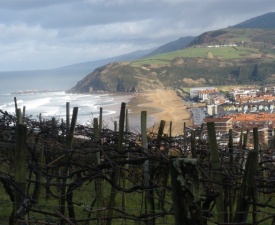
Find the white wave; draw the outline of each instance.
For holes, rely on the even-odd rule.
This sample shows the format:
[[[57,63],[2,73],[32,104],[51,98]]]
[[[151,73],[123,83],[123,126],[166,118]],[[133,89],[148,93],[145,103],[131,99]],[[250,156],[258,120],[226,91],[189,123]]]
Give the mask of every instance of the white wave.
[[[56,117],[60,117],[61,112],[59,111],[61,110],[55,109],[57,110],[52,109],[54,110],[51,110],[44,112],[41,113],[42,116],[49,116]]]
[[[125,100],[125,96],[120,96],[109,94],[67,94],[61,90],[60,92],[34,93],[23,95],[18,96],[17,103],[19,108],[20,107],[26,106],[26,114],[29,115],[37,116],[41,113],[42,117],[51,119],[51,117],[62,118],[64,119],[66,116],[66,102],[70,102],[70,110],[72,115],[73,107],[79,107],[78,118],[78,123],[80,122],[84,124],[91,120],[93,118],[98,117],[99,113],[99,107],[103,107],[103,115],[106,116],[105,120],[109,120],[112,116],[117,114],[116,108],[121,103],[121,99]],[[0,109],[13,113],[14,113],[14,106],[13,97],[8,96],[0,95]],[[110,109],[105,109],[107,107]]]
[[[103,115],[111,115],[116,113],[116,111],[108,110],[109,111],[104,111]]]
[[[14,102],[9,102],[2,104],[1,106],[0,104],[0,109],[4,110],[9,112],[14,110],[15,104]],[[18,99],[17,104],[21,104],[25,101],[22,100],[19,100]]]
[[[1,95],[5,96],[10,96],[12,94],[10,93],[4,93],[0,94],[1,97]]]
[[[41,98],[29,101],[24,102],[22,101],[23,102],[18,102],[18,106],[26,106],[27,111],[28,110],[30,109],[34,109],[46,104],[50,102],[51,98],[49,97],[45,97],[47,98]],[[21,104],[24,103],[24,105]]]

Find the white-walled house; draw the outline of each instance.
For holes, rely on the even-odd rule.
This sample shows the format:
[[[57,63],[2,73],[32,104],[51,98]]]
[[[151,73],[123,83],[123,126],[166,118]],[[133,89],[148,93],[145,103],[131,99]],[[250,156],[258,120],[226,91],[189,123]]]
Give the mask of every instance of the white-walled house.
[[[199,97],[199,93],[200,91],[209,90],[214,90],[217,88],[213,87],[198,87],[196,88],[190,88],[190,98],[194,98]]]

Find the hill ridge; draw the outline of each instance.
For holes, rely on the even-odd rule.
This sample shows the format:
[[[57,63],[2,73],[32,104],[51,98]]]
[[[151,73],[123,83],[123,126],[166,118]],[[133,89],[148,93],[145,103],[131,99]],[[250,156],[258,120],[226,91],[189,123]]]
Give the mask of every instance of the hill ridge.
[[[171,88],[176,89],[185,86],[201,86],[231,84],[240,84],[275,82],[275,29],[245,28],[230,27],[228,28],[205,32],[195,38],[186,46],[182,49],[175,51],[163,53],[134,60],[117,63],[111,63],[99,68],[85,77],[85,78],[68,91],[74,92],[115,91],[137,92],[165,88]],[[275,13],[269,13],[243,22],[245,24],[251,24],[251,20],[255,23],[264,18],[275,15]],[[275,19],[273,22],[275,27]]]

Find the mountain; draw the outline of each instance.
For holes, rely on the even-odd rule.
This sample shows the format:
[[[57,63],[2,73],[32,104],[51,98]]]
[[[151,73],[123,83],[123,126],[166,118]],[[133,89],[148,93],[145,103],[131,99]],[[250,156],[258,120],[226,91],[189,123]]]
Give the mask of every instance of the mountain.
[[[151,49],[147,50],[140,50],[126,54],[114,57],[98,60],[92,61],[88,61],[86,62],[69,65],[62,67],[60,67],[53,70],[60,71],[78,71],[86,73],[86,75],[92,71],[96,68],[107,64],[111,62],[116,62],[133,60],[144,57],[144,56],[153,51],[154,51],[154,49]]]
[[[40,91],[49,90],[67,90],[76,84],[80,80],[96,68],[100,66],[105,65],[111,62],[128,60],[132,60],[140,58],[149,53],[155,49],[150,49],[148,50],[141,50],[119,56],[100,60],[92,61],[70,65],[54,69],[44,70],[37,70],[15,71],[1,71],[0,74],[1,79],[5,82],[0,82],[0,92],[4,93],[21,91],[32,90],[36,89]],[[14,83],[13,88],[6,89],[6,82],[10,83]]]
[[[207,46],[235,44],[239,46],[244,46],[258,49],[262,49],[266,51],[270,51],[274,47],[275,43],[274,32],[275,34],[275,29],[261,29],[247,28],[243,29],[239,28],[233,28],[229,28],[212,31],[205,32],[195,38],[187,47],[198,46]]]
[[[257,28],[244,28],[231,27],[223,29],[205,32],[195,38],[183,49],[150,56],[130,61],[111,63],[98,68],[76,84],[69,92],[77,92],[110,91],[140,92],[150,90],[166,88],[176,88],[198,86],[240,84],[263,83],[268,83],[275,82],[275,29],[264,29],[270,26],[275,20],[270,21],[262,18],[271,17],[273,13],[251,19],[254,24],[262,24]]]
[[[170,52],[182,49],[186,47],[195,37],[189,36],[185,36],[187,37],[182,37],[177,40],[173,41],[159,47],[155,50],[146,55],[145,57],[147,57],[159,54]]]
[[[251,28],[268,29],[274,29],[275,27],[275,12],[271,12],[263,15],[252,18],[241,23],[237,24],[232,27],[236,28]]]
[[[179,50],[187,46],[195,37],[189,36],[185,37],[182,37],[177,40],[168,43],[157,48],[150,49],[146,50],[140,50],[126,54],[118,56],[105,59],[98,60],[79,63],[57,68],[54,70],[61,71],[79,71],[79,72],[88,74],[96,68],[107,64],[113,62],[117,62],[135,60],[137,59],[151,56],[168,52]]]

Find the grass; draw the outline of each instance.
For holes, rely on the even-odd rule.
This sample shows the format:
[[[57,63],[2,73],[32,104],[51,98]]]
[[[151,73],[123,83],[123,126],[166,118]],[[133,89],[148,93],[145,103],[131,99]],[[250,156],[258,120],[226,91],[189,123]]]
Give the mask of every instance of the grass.
[[[148,58],[142,59],[138,61],[134,61],[129,64],[134,67],[138,67],[143,66],[147,64],[163,65],[168,65],[170,64],[170,60],[166,59],[161,59],[161,57],[159,58]]]
[[[85,183],[74,192],[73,200],[75,204],[74,206],[76,217],[76,219],[87,219],[89,213],[84,209],[89,209],[92,203],[96,197],[95,188],[95,181],[90,182],[88,181]],[[136,191],[134,192],[125,194],[126,200],[126,206],[125,211],[130,215],[134,215],[138,216],[145,213],[144,204],[144,194],[140,191]],[[54,214],[55,210],[59,211],[59,203],[58,199],[52,196],[48,199],[46,199],[46,195],[45,188],[41,187],[40,194],[39,202],[31,208],[38,210],[43,210]],[[0,224],[6,224],[12,211],[13,205],[5,191],[1,183],[0,184],[0,200],[1,204],[0,211]],[[29,215],[29,220],[36,220],[52,222],[57,222],[60,218],[49,216],[44,216],[40,213],[31,212]],[[103,180],[103,200],[105,207],[109,201],[111,187],[109,183]],[[159,224],[166,225],[174,223],[174,215],[167,215],[165,216],[156,218],[156,225]],[[139,221],[135,221],[127,219],[120,219],[116,218],[118,219],[113,219],[112,224],[115,225],[127,224],[132,225],[144,224],[144,222]],[[170,191],[167,191],[165,208],[168,212],[172,206],[172,200]],[[115,208],[122,210],[122,193],[118,191],[116,198],[116,204]],[[162,210],[158,208],[158,202],[159,201],[155,200],[156,212],[162,212]],[[56,187],[52,187],[51,190],[54,194],[58,195]],[[114,211],[114,216],[121,216],[121,213]],[[128,183],[129,187],[136,184]],[[65,214],[68,215],[67,206]],[[77,224],[85,224],[83,221]],[[54,183],[57,181],[53,180],[51,181]],[[92,214],[92,217],[95,217],[95,214]],[[31,184],[31,191],[33,188]],[[106,215],[106,211],[104,214]]]
[[[257,36],[257,30],[255,29],[243,29],[229,28],[231,29],[227,29],[231,32],[229,33],[233,36],[230,39],[230,40],[238,42],[238,41],[242,41],[249,42],[251,41],[251,37],[255,36],[256,34]]]
[[[225,92],[230,91],[232,90],[230,89],[237,88],[245,88],[252,87],[252,86],[256,88],[260,88],[259,84],[258,86],[256,85],[227,85],[225,86],[215,86],[216,88],[220,90]]]
[[[169,65],[174,59],[182,57],[183,58],[209,58],[209,52],[214,58],[233,59],[238,59],[242,58],[246,56],[251,56],[251,54],[258,54],[262,53],[258,50],[253,48],[239,47],[221,47],[217,48],[213,47],[211,48],[207,47],[204,47],[200,48],[187,48],[182,50],[156,55],[149,58],[145,58],[131,62],[131,66],[137,67],[148,64],[163,65]]]

